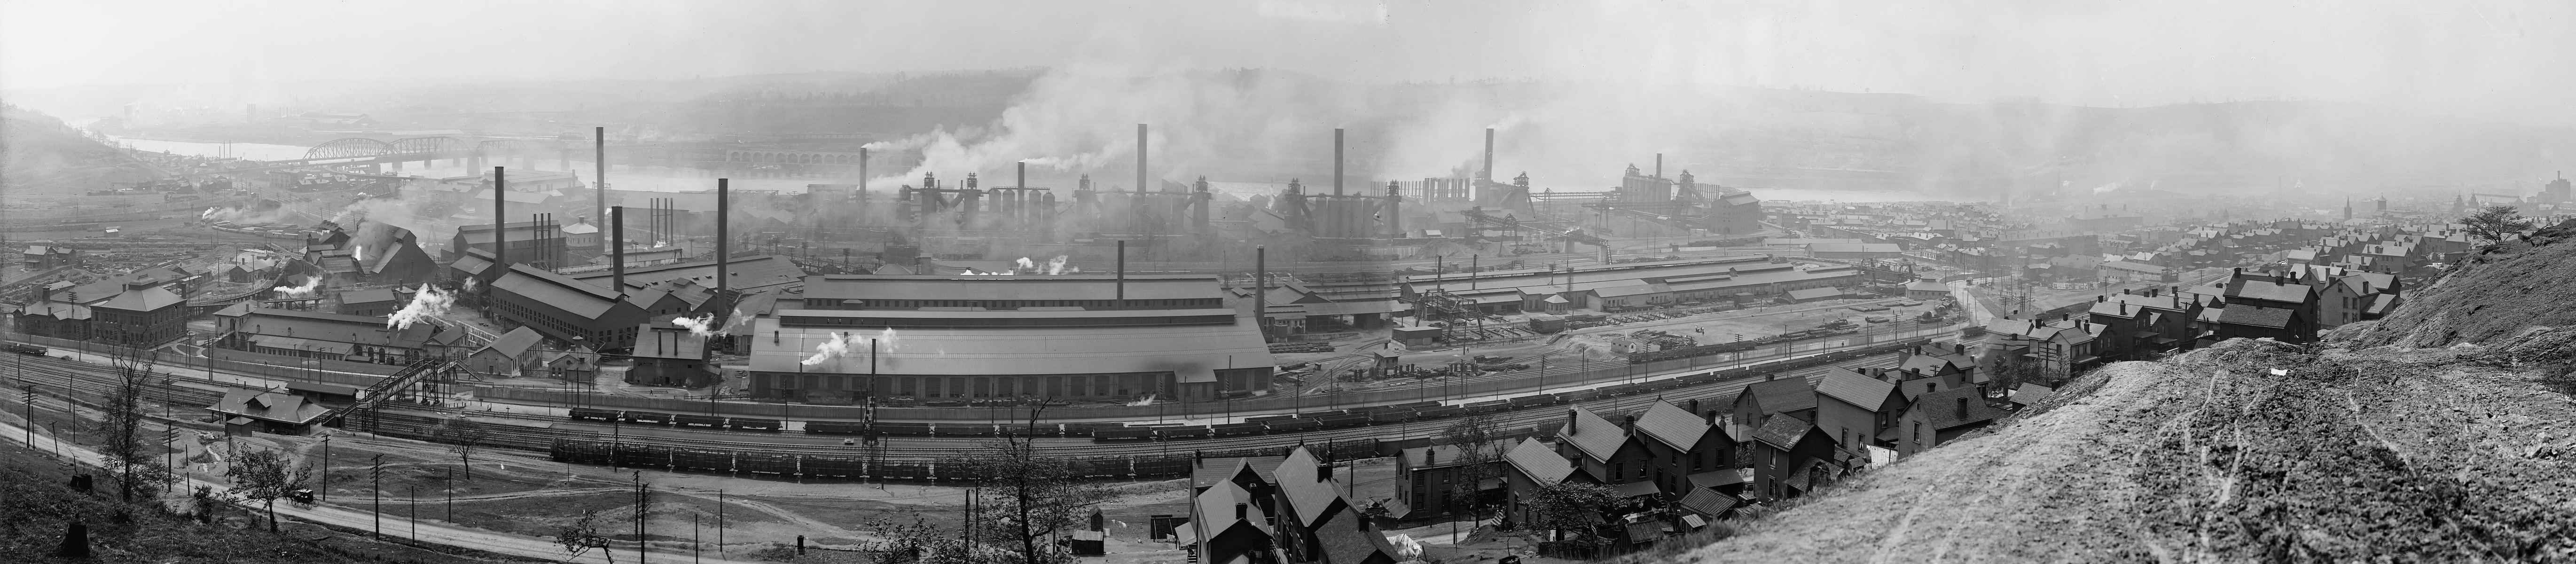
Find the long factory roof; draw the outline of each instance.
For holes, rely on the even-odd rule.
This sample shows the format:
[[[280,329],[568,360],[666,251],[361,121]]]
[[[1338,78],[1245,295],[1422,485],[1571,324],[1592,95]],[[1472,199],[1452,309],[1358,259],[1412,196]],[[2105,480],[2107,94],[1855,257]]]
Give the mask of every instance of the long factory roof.
[[[839,334],[877,339],[874,372],[889,375],[1028,375],[1175,372],[1182,382],[1211,382],[1219,369],[1267,367],[1275,364],[1248,317],[1237,317],[1227,325],[1190,324],[1095,327],[1020,326],[887,328],[861,326],[839,327],[784,325],[779,318],[802,316],[888,318],[910,315],[1039,318],[1165,315],[1173,311],[1053,311],[921,312],[907,311],[779,310],[779,317],[754,320],[750,369],[760,372],[870,374],[871,360],[865,340],[851,344],[847,353],[810,365],[801,364]],[[1232,315],[1233,309],[1206,310],[1210,313]]]
[[[1109,300],[1119,296],[1118,281],[1114,276],[1087,273],[1080,275],[1040,276],[912,275],[823,275],[807,277],[803,294],[809,299],[945,300]],[[1167,275],[1129,275],[1124,282],[1124,296],[1129,299],[1221,299],[1226,296],[1214,276]]]

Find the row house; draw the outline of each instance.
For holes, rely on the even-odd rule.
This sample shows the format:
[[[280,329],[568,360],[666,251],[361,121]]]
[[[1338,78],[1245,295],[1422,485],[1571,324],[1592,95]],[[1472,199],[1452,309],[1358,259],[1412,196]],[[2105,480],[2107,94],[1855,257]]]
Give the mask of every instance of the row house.
[[[1342,494],[1346,487],[1334,477],[1331,467],[1300,446],[1281,458],[1250,458],[1226,460],[1194,472],[1189,521],[1177,533],[1194,561],[1227,564],[1395,564],[1395,550],[1358,507]]]
[[[1991,425],[2005,413],[1991,404],[1978,388],[1952,388],[1918,395],[1896,416],[1891,434],[1898,456],[1912,456],[1934,447],[1948,443],[1971,431]]]
[[[2019,357],[2041,363],[2047,370],[2062,374],[2070,374],[2097,366],[2106,360],[2099,349],[2105,344],[2103,337],[2109,327],[2067,315],[2052,321],[2003,318],[1992,321],[1985,326],[1982,347],[1986,358],[1998,358],[1998,354]]]

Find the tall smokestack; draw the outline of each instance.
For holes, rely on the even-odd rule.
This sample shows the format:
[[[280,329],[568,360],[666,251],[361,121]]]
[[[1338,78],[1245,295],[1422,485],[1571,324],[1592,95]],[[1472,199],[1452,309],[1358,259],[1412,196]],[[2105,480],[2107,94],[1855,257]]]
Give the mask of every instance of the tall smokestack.
[[[1662,172],[1663,168],[1663,156],[1660,152],[1655,155],[1654,177],[1658,179],[1663,178]]]
[[[1344,166],[1344,129],[1337,127],[1334,131],[1333,160],[1334,169],[1333,184],[1334,194],[1338,196],[1344,194],[1343,184]]]
[[[604,127],[594,127],[594,139],[595,181],[597,188],[597,198],[594,217],[600,217],[605,215],[606,201],[606,187],[605,176],[606,164],[604,148],[605,144],[604,133]]]
[[[1266,246],[1256,246],[1256,277],[1254,286],[1255,316],[1256,330],[1266,344],[1269,340],[1268,325],[1266,321]]]
[[[1115,291],[1116,305],[1123,309],[1126,304],[1124,297],[1124,282],[1126,278],[1125,260],[1126,256],[1126,240],[1117,241],[1115,269],[1116,274]]]
[[[717,217],[716,222],[716,245],[717,275],[715,299],[723,300],[729,283],[729,266],[728,261],[729,241],[728,224],[729,208],[729,179],[719,177],[716,196]]]
[[[612,256],[612,289],[622,295],[626,292],[623,282],[625,271],[623,256],[624,241],[623,232],[623,206],[616,206],[609,209]]]
[[[1479,182],[1494,182],[1493,171],[1495,128],[1485,128],[1483,169]],[[1483,186],[1479,185],[1475,187],[1480,190]]]
[[[1139,123],[1137,127],[1137,166],[1135,191],[1140,192],[1147,191],[1148,143],[1148,125]]]
[[[504,271],[511,265],[506,247],[506,231],[505,198],[506,186],[505,167],[495,166],[493,170],[495,185],[495,197],[493,214],[494,226],[494,248],[498,266]]]

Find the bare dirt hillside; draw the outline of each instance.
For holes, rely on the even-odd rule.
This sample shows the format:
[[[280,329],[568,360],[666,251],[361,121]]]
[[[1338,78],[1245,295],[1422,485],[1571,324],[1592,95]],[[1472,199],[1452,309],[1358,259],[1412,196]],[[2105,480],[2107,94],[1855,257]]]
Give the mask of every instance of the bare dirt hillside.
[[[2461,343],[2484,343],[2520,334],[2539,326],[2576,326],[2576,240],[2576,221],[2543,228],[2524,240],[2491,247],[2473,254],[2431,287],[2412,292],[2406,304],[2383,320],[2348,326],[2337,332],[2361,346],[2392,345],[2412,347],[2438,347]]]
[[[1737,525],[1744,534],[1680,556],[1688,562],[2123,562],[2570,561],[2576,554],[2576,404],[2492,359],[2490,347],[2435,349],[2314,349],[2264,341],[2237,340],[2161,362],[2124,362],[2105,368],[1985,436],[1966,439],[1847,482],[1782,513]]]

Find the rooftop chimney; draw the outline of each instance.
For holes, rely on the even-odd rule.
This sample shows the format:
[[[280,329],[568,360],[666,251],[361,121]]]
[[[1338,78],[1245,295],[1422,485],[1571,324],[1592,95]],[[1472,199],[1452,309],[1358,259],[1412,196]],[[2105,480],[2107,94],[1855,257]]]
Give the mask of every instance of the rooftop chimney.
[[[1577,426],[1579,420],[1579,412],[1575,409],[1569,408],[1567,412],[1568,416],[1566,424],[1566,434],[1572,434],[1580,432]]]
[[[1963,420],[1969,418],[1969,398],[1962,397],[1956,399],[1956,418]]]

